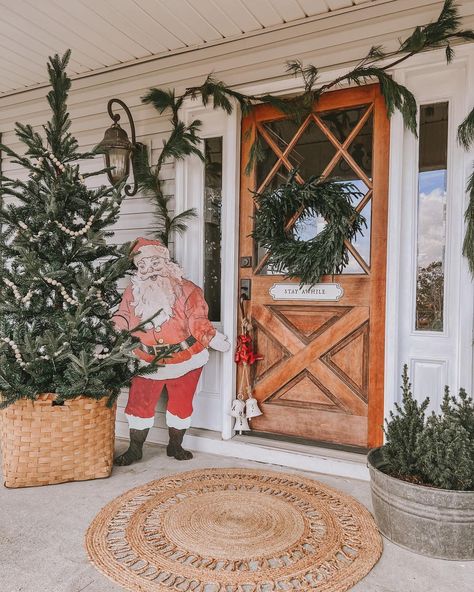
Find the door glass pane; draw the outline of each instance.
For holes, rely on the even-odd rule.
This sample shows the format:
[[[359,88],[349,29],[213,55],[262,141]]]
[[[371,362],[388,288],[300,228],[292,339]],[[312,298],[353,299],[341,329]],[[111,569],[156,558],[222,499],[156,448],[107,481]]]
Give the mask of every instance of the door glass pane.
[[[220,321],[221,315],[221,219],[222,194],[222,137],[204,139],[205,151],[204,202],[204,295],[209,307],[209,317],[211,321]]]
[[[422,105],[420,111],[418,201],[417,234],[417,272],[415,329],[422,331],[444,331],[444,275],[446,238],[447,168],[448,106],[448,102]]]
[[[321,176],[336,153],[336,149],[316,123],[310,121],[296,143],[289,155],[289,159],[293,167],[297,169],[303,179],[307,180],[312,176]]]
[[[296,240],[307,241],[314,239],[324,228],[327,224],[324,218],[319,215],[311,214],[306,216],[301,216],[296,222],[293,228],[293,234]]]
[[[263,126],[271,139],[277,144],[279,149],[283,152],[286,148],[297,132],[301,125],[300,123],[290,119],[282,119],[264,123]]]
[[[285,166],[281,165],[274,175],[267,184],[265,189],[271,191],[275,191],[278,187],[286,182],[289,175],[289,171]],[[254,256],[256,261],[260,263],[263,257],[267,256],[267,250],[255,241],[254,242]],[[266,275],[272,275],[285,273],[282,271],[276,271],[274,267],[270,265],[264,265],[259,273]]]
[[[327,178],[342,182],[352,182],[361,193],[353,197],[352,203],[356,208],[371,189],[372,167],[373,120],[372,113],[361,129],[339,156],[328,171],[328,165],[337,152],[335,145],[344,142],[367,110],[368,105],[359,107],[329,111],[319,114],[321,121],[317,122],[311,119],[299,124],[290,120],[281,120],[262,123],[262,129],[283,153],[291,143],[293,147],[286,156],[290,164],[298,170],[300,176],[305,180],[312,176],[320,176],[324,171]],[[293,228],[294,236],[300,240],[313,240],[321,231],[327,223],[319,216],[307,216],[303,219],[297,220]],[[366,198],[363,214],[367,221],[367,229],[353,241],[353,246],[364,260],[370,265],[371,234],[370,230],[371,200]],[[267,140],[264,147],[264,157],[257,165],[257,185],[260,191],[264,189],[261,185],[278,159]],[[271,265],[271,261],[260,267],[263,257],[267,258],[267,251],[255,244],[255,260],[259,265],[258,274],[283,274],[285,270],[277,270]],[[279,169],[266,184],[265,189],[274,190],[288,178],[288,168],[281,163]],[[348,264],[341,273],[345,274],[362,274],[366,273],[351,254]],[[356,166],[349,163],[349,154],[362,171],[356,172]]]
[[[351,253],[349,251],[348,256],[348,263],[344,269],[343,272],[344,274],[357,275],[361,275],[365,273],[363,269]]]
[[[362,234],[358,234],[352,243],[355,248],[362,257],[369,267],[370,265],[370,246],[371,214],[372,204],[370,199],[369,201],[362,210],[361,213],[364,218],[366,222],[367,228],[364,229]]]
[[[340,143],[343,143],[347,138],[362,116],[367,111],[368,105],[363,105],[363,106],[346,109],[342,109],[324,112],[319,114],[320,119],[323,121],[325,126],[327,127]]]
[[[370,180],[372,177],[372,163],[373,141],[373,115],[371,114],[360,131],[350,145],[348,151],[356,163],[368,177]]]
[[[278,157],[262,136],[260,136],[258,141],[259,143],[259,158],[256,164],[256,187],[258,191],[277,161]]]

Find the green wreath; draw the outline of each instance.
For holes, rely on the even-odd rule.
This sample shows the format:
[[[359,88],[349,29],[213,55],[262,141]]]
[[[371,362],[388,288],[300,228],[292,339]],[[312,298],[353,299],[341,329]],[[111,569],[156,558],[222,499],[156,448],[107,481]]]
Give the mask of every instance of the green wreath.
[[[276,273],[283,273],[290,278],[299,277],[301,284],[315,285],[322,276],[340,273],[350,260],[344,241],[351,241],[368,226],[365,219],[352,205],[353,198],[363,195],[352,182],[344,183],[333,181],[323,181],[318,178],[312,178],[300,185],[295,179],[296,172],[292,172],[287,181],[276,189],[268,189],[260,193],[253,193],[257,206],[255,214],[253,236],[257,243],[269,251],[269,262]],[[299,220],[303,222],[317,215],[321,215],[327,223],[325,227],[317,236],[310,240],[302,240],[295,237],[294,228],[287,228],[288,222],[300,212]]]

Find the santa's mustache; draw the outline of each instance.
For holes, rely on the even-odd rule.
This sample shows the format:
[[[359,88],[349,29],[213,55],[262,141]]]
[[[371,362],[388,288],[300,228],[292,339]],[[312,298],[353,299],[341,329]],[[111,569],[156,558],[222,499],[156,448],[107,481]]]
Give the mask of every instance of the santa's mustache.
[[[136,277],[138,280],[145,281],[150,279],[155,282],[158,278],[162,279],[168,277],[168,275],[162,271],[153,271],[145,274],[137,274]]]

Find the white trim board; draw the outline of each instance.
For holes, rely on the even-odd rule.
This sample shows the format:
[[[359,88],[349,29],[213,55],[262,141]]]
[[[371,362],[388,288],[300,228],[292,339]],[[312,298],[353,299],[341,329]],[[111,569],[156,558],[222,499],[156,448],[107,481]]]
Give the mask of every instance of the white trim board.
[[[195,118],[201,121],[200,138],[222,137],[223,160],[222,164],[221,257],[221,322],[216,324],[216,328],[227,336],[232,344],[236,342],[237,328],[237,316],[238,232],[236,232],[236,222],[239,218],[240,148],[240,112],[236,104],[233,114],[227,115],[222,111],[214,111],[205,107],[197,101],[187,100],[182,108],[182,120],[188,124]],[[175,201],[175,209],[178,213],[193,206],[197,212],[197,217],[189,222],[187,232],[181,236],[176,236],[175,251],[178,262],[183,266],[186,276],[199,285],[203,285],[203,254],[204,236],[203,221],[204,187],[204,165],[198,157],[192,156],[176,162]],[[218,365],[220,376],[217,382],[217,392],[221,399],[210,399],[202,406],[202,414],[209,418],[208,422],[202,423],[200,427],[212,429],[217,422],[221,426],[223,439],[232,438],[232,421],[228,412],[235,394],[236,372],[232,347],[230,351],[223,354],[217,353],[213,363]],[[211,421],[213,414],[219,414],[219,420],[215,422]]]

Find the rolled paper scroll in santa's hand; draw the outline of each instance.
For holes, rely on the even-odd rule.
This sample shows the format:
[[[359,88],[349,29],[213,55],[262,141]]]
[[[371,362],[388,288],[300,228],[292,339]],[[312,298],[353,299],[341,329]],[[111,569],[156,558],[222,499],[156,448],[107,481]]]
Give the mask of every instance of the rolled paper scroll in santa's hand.
[[[174,344],[176,350],[171,356],[163,359],[153,372],[132,380],[128,401],[125,411],[131,430],[143,430],[151,428],[154,423],[155,408],[163,388],[167,387],[168,399],[166,420],[171,436],[168,453],[177,458],[188,458],[181,446],[182,436],[191,423],[192,403],[202,368],[209,359],[208,347],[224,353],[230,349],[230,344],[226,336],[216,331],[208,318],[208,307],[201,288],[183,277],[183,271],[177,264],[171,261],[168,249],[159,241],[140,238],[135,243],[132,254],[136,270],[131,279],[131,283],[125,290],[120,306],[114,316],[115,325],[121,329],[131,330],[141,325],[141,329],[133,333],[140,341],[140,346],[133,352],[146,364],[151,363],[162,349]],[[128,458],[117,464],[127,464]]]

